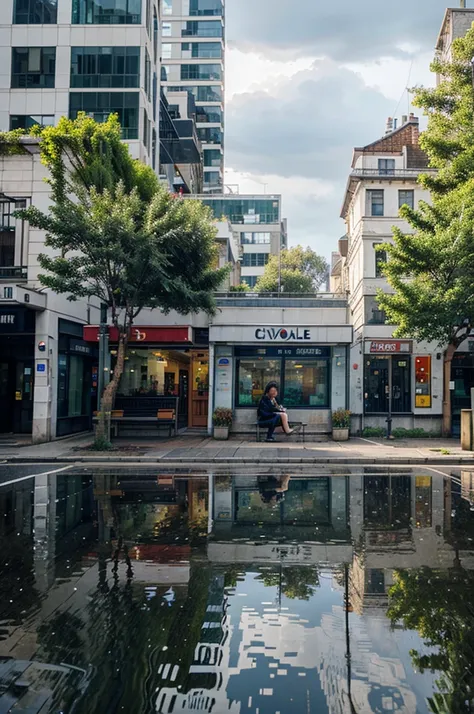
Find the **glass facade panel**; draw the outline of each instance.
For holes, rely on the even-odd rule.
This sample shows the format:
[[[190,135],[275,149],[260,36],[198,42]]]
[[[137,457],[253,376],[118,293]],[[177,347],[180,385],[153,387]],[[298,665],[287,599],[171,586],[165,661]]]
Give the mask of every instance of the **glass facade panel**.
[[[75,119],[80,111],[82,111],[91,116],[97,121],[101,122],[106,120],[110,114],[117,113],[122,127],[122,135],[123,139],[138,139],[139,115],[139,92],[70,92],[70,118]]]
[[[364,388],[364,407],[366,413],[389,413],[389,369],[392,369],[392,401],[391,408],[393,413],[409,413],[411,409],[410,359],[409,354],[389,357],[366,357],[365,361]]]
[[[199,123],[217,123],[222,124],[223,119],[223,115],[222,110],[220,106],[215,106],[209,107],[197,106],[197,114],[196,121]]]
[[[204,151],[204,167],[210,167],[215,166],[220,167],[222,160],[222,152],[218,149],[209,149]]]
[[[12,65],[11,88],[54,88],[55,84],[55,73],[56,51],[55,47],[23,47],[19,48],[12,48]]]
[[[220,172],[216,171],[212,171],[208,172],[204,172],[204,184],[207,185],[221,185],[222,183],[222,178]]]
[[[192,43],[184,43],[180,46],[183,52],[191,52],[190,56],[194,58],[222,58],[222,44],[219,42],[196,42]]]
[[[14,0],[13,19],[13,24],[57,24],[57,0]]]
[[[187,21],[184,25],[181,33],[183,37],[223,37],[223,27],[221,21]]]
[[[169,92],[178,91],[186,91],[192,94],[196,101],[203,102],[222,102],[223,98],[222,89],[220,86],[204,86],[183,85],[179,86],[170,86],[164,89]]]
[[[140,24],[141,20],[141,8],[142,0],[73,0],[72,7],[72,24]]]
[[[139,88],[140,63],[140,47],[72,47],[71,52],[71,88]]]
[[[315,407],[329,407],[329,362],[326,360],[285,360],[285,406],[290,407],[302,407],[306,406]]]
[[[43,126],[53,126],[55,119],[54,115],[10,115],[10,130],[19,129],[27,130],[36,125]]]
[[[238,406],[257,406],[263,395],[266,384],[271,381],[281,382],[281,360],[257,358],[243,359],[239,361],[237,370],[238,376],[238,383],[237,402]]]
[[[212,209],[216,218],[220,218],[223,215],[227,217],[231,223],[240,224],[270,224],[279,223],[280,219],[280,201],[273,198],[265,199],[248,199],[240,198],[231,200],[219,198],[207,198],[202,201]],[[205,129],[197,131],[209,131]],[[211,131],[219,131],[212,129]]]
[[[183,64],[181,67],[181,80],[187,80],[191,79],[196,80],[222,80],[222,65],[218,64]]]
[[[201,142],[211,144],[222,144],[222,131],[218,128],[197,128],[197,135]]]
[[[190,16],[204,16],[223,15],[223,5],[222,0],[190,0],[190,10],[189,12]]]
[[[241,232],[241,244],[270,244],[271,240],[271,232]]]

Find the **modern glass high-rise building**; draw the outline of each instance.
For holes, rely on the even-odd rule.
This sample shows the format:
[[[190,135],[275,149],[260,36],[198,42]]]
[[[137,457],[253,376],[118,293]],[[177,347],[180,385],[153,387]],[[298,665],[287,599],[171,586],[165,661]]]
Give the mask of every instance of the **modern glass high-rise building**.
[[[173,106],[173,93],[185,90],[192,94],[195,100],[197,109],[196,123],[198,136],[202,147],[204,174],[204,192],[222,193],[224,173],[224,107],[225,43],[225,11],[224,0],[163,0],[161,32],[162,36],[162,68],[161,72],[162,86],[170,106]]]
[[[0,0],[0,130],[20,128],[27,129],[36,124],[53,125],[63,116],[75,118],[80,110],[101,122],[112,113],[117,113],[122,126],[123,139],[129,144],[132,155],[158,170],[159,137],[158,132],[160,65],[160,0]]]

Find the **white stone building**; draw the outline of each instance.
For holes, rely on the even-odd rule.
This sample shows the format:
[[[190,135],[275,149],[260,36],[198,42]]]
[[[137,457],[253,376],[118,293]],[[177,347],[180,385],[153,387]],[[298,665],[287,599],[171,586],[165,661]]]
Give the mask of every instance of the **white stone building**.
[[[116,111],[121,122],[123,134],[133,156],[158,169],[158,128],[160,67],[159,0],[110,0],[106,3],[95,0],[8,0],[0,2],[0,132],[15,128],[27,129],[36,124],[53,125],[63,116],[75,117],[80,110],[100,121]]]

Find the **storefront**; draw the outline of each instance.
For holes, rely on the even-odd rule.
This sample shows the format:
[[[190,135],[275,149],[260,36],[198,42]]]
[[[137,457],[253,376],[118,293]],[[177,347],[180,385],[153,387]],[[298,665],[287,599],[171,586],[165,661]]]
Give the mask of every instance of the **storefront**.
[[[57,384],[57,421],[56,436],[62,436],[87,430],[91,428],[91,420],[92,410],[96,408],[97,394],[97,376],[98,350],[96,346],[86,342],[82,339],[83,325],[75,322],[60,318],[58,322],[58,361]]]
[[[32,433],[34,394],[34,365],[35,313],[32,309],[13,306],[0,308],[0,433],[20,433],[27,434]]]
[[[178,401],[178,419],[180,427],[206,427],[208,419],[209,393],[209,364],[208,331],[176,326],[165,327],[147,326],[140,326],[133,329],[130,336],[125,364],[116,399],[117,409],[127,404],[131,408],[139,408],[140,402],[150,404],[159,397],[176,397]],[[111,367],[113,371],[117,355],[117,344],[118,335],[114,328],[109,328]],[[84,327],[84,338],[89,342],[98,342],[98,326]]]
[[[348,384],[347,371],[347,350],[352,334],[351,327],[344,325],[334,327],[306,326],[302,327],[282,326],[217,326],[211,326],[210,341],[214,364],[214,406],[225,406],[234,409],[234,431],[249,431],[256,420],[256,410],[268,381],[278,382],[280,400],[289,411],[290,421],[305,421],[309,426],[310,431],[323,433],[330,430],[330,413],[337,408],[346,408]]]

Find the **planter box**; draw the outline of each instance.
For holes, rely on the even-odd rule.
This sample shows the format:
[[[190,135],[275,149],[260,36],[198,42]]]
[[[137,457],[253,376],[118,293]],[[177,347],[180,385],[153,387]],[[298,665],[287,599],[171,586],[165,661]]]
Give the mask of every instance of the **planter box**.
[[[333,428],[332,431],[332,439],[335,441],[347,441],[349,438],[349,428]]]
[[[229,427],[225,426],[224,427],[220,427],[214,426],[213,433],[214,439],[219,440],[227,440],[229,435]]]

